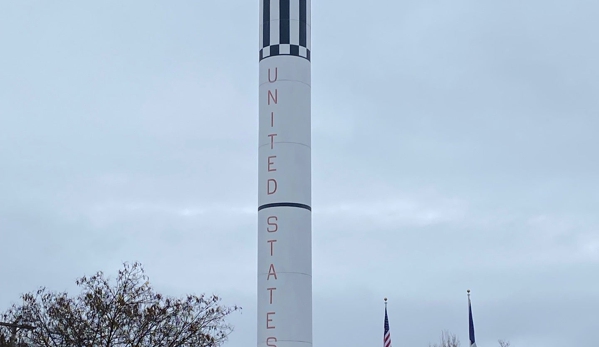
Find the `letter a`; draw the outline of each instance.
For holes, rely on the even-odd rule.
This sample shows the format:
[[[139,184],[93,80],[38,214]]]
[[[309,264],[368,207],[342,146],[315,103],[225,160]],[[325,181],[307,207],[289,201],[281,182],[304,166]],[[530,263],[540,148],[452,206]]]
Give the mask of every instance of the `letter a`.
[[[268,272],[267,280],[271,279],[270,278],[270,276],[274,276],[274,279],[277,280],[277,276],[276,271],[274,265],[275,264],[270,264],[269,273]]]

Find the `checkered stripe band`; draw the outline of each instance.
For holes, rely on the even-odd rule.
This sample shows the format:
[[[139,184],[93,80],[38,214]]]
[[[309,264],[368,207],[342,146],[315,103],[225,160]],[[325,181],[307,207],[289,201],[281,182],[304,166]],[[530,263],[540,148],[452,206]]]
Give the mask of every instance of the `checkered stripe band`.
[[[279,44],[277,45],[272,45],[261,49],[259,59],[261,60],[270,57],[275,56],[288,55],[300,57],[305,59],[310,60],[310,50],[304,47],[298,45],[288,44]]]
[[[260,60],[270,57],[282,55],[296,56],[310,60],[310,0],[261,0],[260,53]]]

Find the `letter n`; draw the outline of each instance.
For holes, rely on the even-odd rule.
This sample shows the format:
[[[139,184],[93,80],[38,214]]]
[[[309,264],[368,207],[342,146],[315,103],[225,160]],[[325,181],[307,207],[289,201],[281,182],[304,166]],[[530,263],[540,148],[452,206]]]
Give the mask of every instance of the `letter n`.
[[[268,94],[268,105],[270,105],[272,100],[274,104],[277,104],[278,102],[278,90],[276,89],[275,88],[274,95],[272,93],[269,89]]]

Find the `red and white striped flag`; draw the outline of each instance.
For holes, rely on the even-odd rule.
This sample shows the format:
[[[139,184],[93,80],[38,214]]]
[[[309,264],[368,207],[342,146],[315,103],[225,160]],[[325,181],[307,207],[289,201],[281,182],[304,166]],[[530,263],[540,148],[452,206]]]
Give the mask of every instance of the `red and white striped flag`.
[[[385,310],[384,329],[384,343],[383,347],[391,347],[391,340],[389,328],[389,324],[387,312],[387,300],[385,297]]]

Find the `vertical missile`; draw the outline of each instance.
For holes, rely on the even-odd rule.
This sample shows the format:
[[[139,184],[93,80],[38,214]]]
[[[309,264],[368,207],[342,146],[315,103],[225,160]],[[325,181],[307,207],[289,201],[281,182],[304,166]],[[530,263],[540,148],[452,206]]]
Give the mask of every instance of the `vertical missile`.
[[[257,347],[310,347],[312,343],[312,272],[311,239],[311,123],[310,0],[260,0],[259,91],[259,140],[258,249],[257,308]]]

